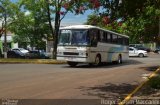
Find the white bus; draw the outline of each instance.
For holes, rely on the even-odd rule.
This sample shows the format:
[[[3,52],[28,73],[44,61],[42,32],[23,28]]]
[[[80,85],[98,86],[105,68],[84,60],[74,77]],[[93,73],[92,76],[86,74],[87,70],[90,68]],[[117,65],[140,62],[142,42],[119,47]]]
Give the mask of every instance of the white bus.
[[[95,26],[87,25],[73,25],[75,26],[71,26],[60,28],[60,30],[58,39],[57,52],[57,60],[60,60],[67,61],[70,66],[75,66],[79,63],[87,63],[96,65],[100,65],[103,62],[110,62],[117,61],[117,63],[122,63],[122,61],[127,60],[129,55],[128,51],[129,41],[129,37],[125,35],[120,34],[107,30]]]

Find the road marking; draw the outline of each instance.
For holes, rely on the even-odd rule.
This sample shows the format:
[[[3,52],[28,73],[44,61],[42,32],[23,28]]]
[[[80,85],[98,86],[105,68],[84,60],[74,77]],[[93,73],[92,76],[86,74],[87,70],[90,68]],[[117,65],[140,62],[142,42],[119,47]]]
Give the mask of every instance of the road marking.
[[[160,71],[160,66],[158,69],[151,74],[148,78],[149,79],[147,79],[143,82],[137,87],[129,94],[127,95],[129,96],[125,97],[126,98],[117,105],[123,105],[127,103],[138,90],[144,86],[144,84],[146,84],[151,78],[155,76],[158,71]]]

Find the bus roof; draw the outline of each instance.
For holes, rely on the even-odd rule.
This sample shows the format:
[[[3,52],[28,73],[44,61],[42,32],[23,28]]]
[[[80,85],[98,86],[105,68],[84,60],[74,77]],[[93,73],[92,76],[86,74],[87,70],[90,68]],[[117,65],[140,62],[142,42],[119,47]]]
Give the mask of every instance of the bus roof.
[[[96,26],[88,25],[72,25],[70,26],[62,27],[59,29],[85,29],[96,28]]]
[[[90,29],[95,28],[101,30],[106,31],[110,33],[122,36],[129,38],[129,36],[117,33],[106,29],[101,28],[96,26],[88,25],[73,25],[69,26],[59,28],[61,29]]]

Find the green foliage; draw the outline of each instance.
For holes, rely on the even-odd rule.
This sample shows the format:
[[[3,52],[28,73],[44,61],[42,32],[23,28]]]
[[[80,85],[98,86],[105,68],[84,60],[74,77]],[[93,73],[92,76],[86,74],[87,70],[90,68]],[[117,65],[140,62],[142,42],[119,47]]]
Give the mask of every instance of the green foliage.
[[[128,32],[127,34],[131,36],[130,38],[132,43],[135,43],[140,41],[143,42],[147,43],[148,42],[154,42],[152,41],[156,42],[155,38],[158,37],[158,26],[159,28],[158,24],[159,20],[158,15],[156,11],[157,11],[159,10],[153,7],[155,6],[148,6],[142,10],[144,11],[139,15],[141,16],[136,17],[128,18],[128,20],[126,21],[128,28],[127,27]]]
[[[47,7],[46,6],[46,2],[44,2],[44,0],[37,1],[33,0],[20,0],[20,1],[14,4],[14,8],[12,8],[12,12],[13,12],[10,19],[9,26],[8,26],[10,31],[11,31],[17,35],[13,38],[15,42],[17,42],[23,46],[28,44],[32,47],[40,48],[41,45],[40,42],[44,43],[42,39],[46,39],[51,36],[50,35],[51,31],[49,29],[48,20],[46,12]],[[45,48],[44,46],[43,48]],[[13,3],[12,4],[13,6]]]
[[[92,14],[93,15],[88,16],[87,24],[93,24],[93,22],[97,22],[96,23],[95,25],[114,31],[120,33],[125,34],[130,36],[130,43],[134,43],[153,42],[159,42],[158,37],[159,26],[160,12],[160,0],[101,0],[102,9],[99,11],[98,11],[96,15]],[[108,22],[104,22],[103,18],[104,19],[105,18],[108,17]]]
[[[43,41],[42,39],[54,39],[54,55],[56,55],[57,44],[58,38],[57,38],[60,25],[61,21],[69,11],[70,12],[77,14],[83,14],[86,9],[89,8],[86,6],[89,6],[89,3],[85,3],[89,0],[19,0],[15,3],[11,2],[11,0],[0,0],[0,4],[3,4],[4,7],[6,7],[7,12],[9,19],[8,17],[9,23],[9,30],[10,30],[17,35],[14,37],[14,41],[23,44],[29,44],[32,46],[39,48]],[[92,4],[97,7],[101,5],[97,4],[94,4],[99,2],[93,2]],[[52,21],[54,17],[54,32],[52,26]],[[45,24],[48,23],[49,21],[49,24]]]
[[[160,75],[157,76],[150,79],[148,84],[149,84],[150,87],[156,89],[160,89]]]
[[[141,42],[143,34],[142,33],[144,29],[145,23],[146,22],[143,18],[139,17],[140,18],[130,18],[125,22],[127,26],[126,29],[125,34],[130,36],[130,43],[139,43],[140,40]]]
[[[9,0],[5,0],[4,2],[4,0],[0,0],[0,24],[1,22],[0,29],[0,37],[1,37],[3,33],[4,35],[5,30],[4,32],[5,28],[5,16],[7,16],[8,18],[10,11],[7,9],[11,9],[8,7],[8,4],[11,2]],[[6,23],[6,25],[7,25],[7,24]]]
[[[90,15],[89,15],[87,19],[87,22],[85,24],[98,25],[99,25],[100,21],[101,23],[101,18],[102,17],[98,16],[99,15],[95,13]]]

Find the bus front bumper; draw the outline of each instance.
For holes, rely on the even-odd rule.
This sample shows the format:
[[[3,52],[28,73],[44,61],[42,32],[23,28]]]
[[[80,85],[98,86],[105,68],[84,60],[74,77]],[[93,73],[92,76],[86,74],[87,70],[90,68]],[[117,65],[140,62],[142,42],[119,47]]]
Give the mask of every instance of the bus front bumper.
[[[64,56],[66,57],[62,56],[57,56],[57,60],[66,61],[79,62],[85,63],[89,63],[91,61],[86,57],[72,57]]]

